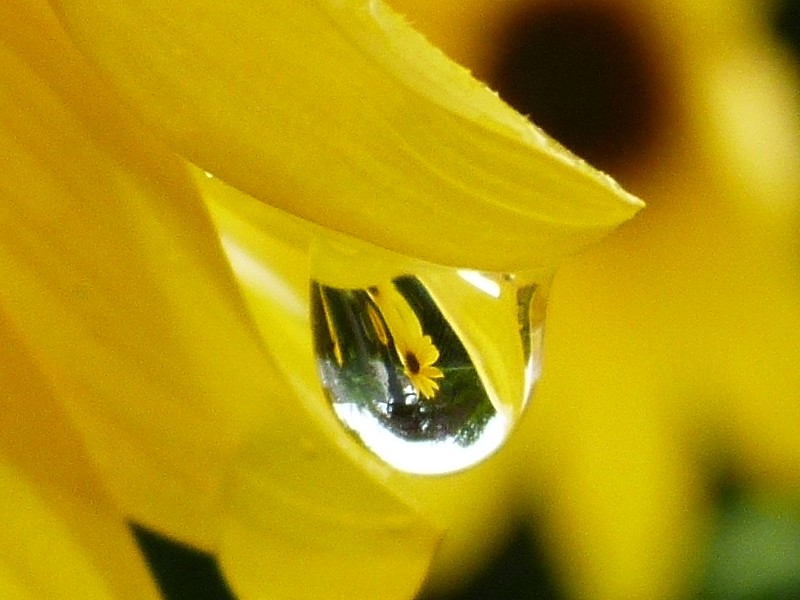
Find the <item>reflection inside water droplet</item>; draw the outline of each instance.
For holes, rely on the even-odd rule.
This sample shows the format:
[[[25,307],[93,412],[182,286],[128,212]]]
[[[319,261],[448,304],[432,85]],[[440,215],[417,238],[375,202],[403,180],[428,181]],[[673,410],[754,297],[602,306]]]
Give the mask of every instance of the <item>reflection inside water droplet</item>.
[[[361,288],[332,287],[313,280],[311,288],[311,312],[317,363],[324,390],[337,417],[365,446],[394,468],[418,474],[440,474],[464,469],[487,457],[502,445],[523,410],[539,372],[545,301],[545,286],[534,283],[519,284],[514,276],[435,268],[428,273],[398,276]]]

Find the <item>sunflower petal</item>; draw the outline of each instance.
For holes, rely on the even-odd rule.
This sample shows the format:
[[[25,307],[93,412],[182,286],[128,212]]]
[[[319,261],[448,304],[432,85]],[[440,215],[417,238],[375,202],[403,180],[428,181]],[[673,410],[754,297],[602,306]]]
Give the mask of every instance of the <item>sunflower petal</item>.
[[[319,408],[324,404],[312,355],[308,308],[308,229],[278,210],[265,210],[260,203],[217,180],[199,174],[198,179],[255,319],[267,343],[282,358],[279,362],[300,396]],[[508,531],[511,465],[518,463],[516,457],[502,449],[498,454],[472,469],[444,478],[420,478],[396,472],[383,473],[387,485],[413,501],[421,513],[445,529],[429,578],[438,588],[451,588],[462,584],[463,573],[476,568]],[[261,467],[240,483],[237,504],[241,507],[239,519],[249,519],[248,523],[232,522],[222,554],[222,563],[247,581],[237,586],[253,590],[260,578],[269,578],[274,572],[266,560],[256,561],[254,557],[274,555],[275,549],[258,549],[250,528],[254,522],[259,530],[265,527],[266,507],[277,503]],[[309,451],[305,436],[289,443],[296,453]],[[350,490],[344,490],[342,498],[352,498]],[[309,523],[320,523],[321,516],[316,516]],[[402,563],[404,569],[420,563]],[[358,531],[367,532],[362,524]]]
[[[147,139],[138,123],[125,113],[72,47],[47,5],[13,0],[0,3],[0,79],[11,84],[0,86],[0,198],[0,308],[24,338],[67,411],[79,427],[110,491],[128,516],[193,543],[208,546],[213,532],[217,489],[234,447],[265,409],[263,398],[280,392],[261,349],[204,208],[184,170],[183,163]]]
[[[280,364],[288,366],[287,373],[304,398],[320,393],[312,357],[307,308],[308,254],[301,249],[308,246],[307,230],[278,211],[264,209],[258,202],[216,180],[201,175],[201,184],[231,260],[266,341],[279,340]],[[421,513],[441,524],[446,531],[438,548],[429,581],[437,588],[455,588],[463,583],[463,573],[477,568],[507,532],[510,519],[508,482],[511,466],[517,462],[513,455],[501,450],[497,455],[473,469],[443,479],[419,478],[395,472],[388,475],[388,486],[415,500]],[[253,557],[273,555],[275,550],[258,548],[255,543],[252,523],[263,529],[267,506],[275,506],[275,499],[259,497],[257,491],[239,491],[238,504],[252,515],[247,523],[233,522],[226,535],[227,541],[222,550],[222,561],[233,574],[232,579],[246,579],[236,588],[253,590],[261,579],[270,578],[275,571],[268,560],[257,561]],[[260,487],[262,496],[270,488],[258,475],[250,475],[249,487]],[[240,509],[240,519],[246,518],[248,513]]]
[[[254,436],[235,462],[235,473],[229,485],[219,553],[221,564],[233,587],[241,597],[358,599],[411,597],[424,578],[439,538],[439,528],[402,502],[384,483],[387,472],[350,439],[325,407],[311,351],[308,317],[308,255],[297,247],[264,234],[269,216],[262,205],[220,182],[200,176],[202,189],[251,309],[268,345],[297,391],[299,401],[280,405],[273,403],[272,420],[260,434]],[[286,216],[274,211],[272,225],[290,231]],[[261,217],[252,218],[253,207]]]
[[[135,109],[177,151],[213,174],[259,199],[324,226],[407,255],[442,264],[492,270],[518,270],[546,264],[593,241],[633,215],[642,204],[559,146],[435,49],[379,1],[327,0],[280,2],[146,0],[129,1],[53,0],[75,38]]]
[[[41,496],[36,488],[0,458],[0,485],[3,491],[0,501],[0,510],[4,516],[4,531],[0,539],[0,592],[3,598],[84,598],[90,600],[111,600],[117,598],[149,598],[153,600],[159,596],[152,587],[147,595],[141,596],[123,589],[111,590],[103,575],[86,555],[86,550],[70,529],[70,524],[53,504]],[[96,546],[106,541],[108,531],[98,531],[93,535]],[[114,556],[114,560],[123,561],[133,556],[134,544],[130,541],[127,554]],[[124,531],[121,520],[115,534],[121,535]],[[105,545],[106,552],[112,550],[112,545]],[[86,517],[89,511],[83,511]]]
[[[38,368],[0,313],[0,395],[3,399],[0,415],[0,512],[5,522],[0,538],[0,598],[104,598],[154,600],[160,597],[143,559],[120,513],[103,488],[78,433],[49,389]]]
[[[439,539],[439,529],[400,501],[386,488],[368,478],[361,466],[331,440],[325,443],[312,422],[298,429],[296,421],[288,417],[285,428],[272,427],[256,440],[238,462],[230,493],[219,551],[221,564],[235,591],[243,598],[366,600],[378,597],[401,600],[413,597],[424,579]],[[279,461],[275,459],[275,445],[287,449]]]

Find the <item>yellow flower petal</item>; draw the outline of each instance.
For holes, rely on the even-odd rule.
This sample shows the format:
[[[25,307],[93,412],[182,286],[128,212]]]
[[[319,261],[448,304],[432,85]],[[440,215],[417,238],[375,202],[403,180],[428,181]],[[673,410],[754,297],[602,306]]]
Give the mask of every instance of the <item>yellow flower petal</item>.
[[[213,533],[218,487],[235,445],[266,410],[264,399],[282,392],[270,377],[271,372],[220,249],[218,239],[180,161],[146,138],[139,124],[125,113],[71,46],[46,4],[11,1],[0,4],[0,80],[8,82],[0,87],[0,158],[3,176],[0,186],[0,305],[40,362],[52,387],[80,429],[104,479],[125,514],[193,543],[208,546]]]
[[[107,495],[77,432],[46,384],[39,369],[0,312],[0,396],[3,400],[0,416],[0,512],[3,516],[3,531],[0,535],[0,598],[106,598],[143,600],[159,598],[153,580],[122,515]]]
[[[0,510],[4,516],[3,533],[0,537],[0,592],[4,598],[85,598],[89,600],[109,600],[117,598],[137,598],[131,590],[111,589],[103,574],[91,560],[81,542],[70,529],[70,522],[20,474],[3,461],[0,455],[0,484],[4,493],[0,496]],[[126,554],[115,556],[115,560],[123,561],[135,557],[132,539]],[[96,545],[105,539],[108,531],[94,531]],[[152,587],[147,595],[138,597],[155,600],[158,596]],[[116,534],[122,533],[124,527],[120,521]],[[82,517],[90,513],[84,509]],[[112,547],[107,545],[106,550],[111,551]]]
[[[312,356],[309,314],[309,247],[311,243],[308,229],[303,222],[275,209],[263,205],[249,196],[196,169],[191,170],[218,230],[222,245],[233,268],[249,311],[270,352],[281,359],[275,363],[301,397],[308,397],[319,392],[319,382]]]
[[[235,473],[228,487],[224,525],[218,551],[222,565],[236,592],[243,597],[354,599],[411,597],[425,576],[440,535],[438,527],[401,502],[384,483],[390,472],[353,442],[324,405],[312,355],[308,307],[308,256],[295,246],[263,234],[264,229],[292,230],[285,216],[275,211],[271,228],[264,223],[271,215],[258,209],[261,220],[250,218],[250,209],[265,207],[222,183],[199,175],[199,180],[254,317],[264,333],[265,341],[298,393],[298,401],[290,404],[273,402],[270,421],[259,435],[254,435],[235,463]],[[402,486],[391,486],[397,492],[405,493]]]
[[[334,600],[405,599],[413,597],[425,577],[439,538],[438,529],[396,498],[387,488],[367,479],[361,465],[332,443],[322,443],[316,422],[302,425],[277,415],[276,421],[237,463],[235,482],[231,486],[219,552],[221,563],[235,591],[243,598],[324,598]],[[276,445],[288,451],[276,461]]]
[[[561,148],[433,48],[379,2],[327,0],[266,3],[255,8],[247,0],[186,2],[155,0],[92,2],[88,0],[54,0],[76,40],[103,70],[119,92],[174,149],[207,170],[257,198],[312,221],[403,254],[445,264],[492,270],[517,270],[550,263],[599,237],[634,214],[642,204]]]
[[[190,543],[218,549],[232,584],[245,597],[342,597],[410,596],[424,577],[439,531],[389,491],[338,426],[317,422],[312,411],[294,398],[268,360],[220,250],[219,240],[183,164],[146,139],[74,53],[48,12],[27,3],[7,10],[0,50],[0,79],[15,83],[0,90],[0,156],[5,156],[0,221],[0,280],[12,283],[0,288],[0,305],[33,353],[65,413],[74,419],[102,476],[126,514]],[[283,578],[270,574],[262,561],[270,556]],[[319,561],[309,575],[304,572],[311,554]],[[240,458],[233,452],[246,442],[250,451]],[[228,496],[220,497],[223,480]]]
[[[369,538],[384,539],[378,524],[395,523],[396,535],[411,543],[417,554],[409,557],[408,551],[393,545],[394,555],[375,550],[385,561],[397,560],[392,567],[374,567],[373,575],[383,568],[383,577],[398,577],[372,593],[382,598],[391,592],[401,597],[419,582],[422,554],[431,550],[422,543],[431,537],[409,522],[407,513],[385,513],[384,508],[395,505],[396,500],[372,501],[356,515],[352,511],[359,505],[350,479],[330,481],[328,452],[315,450],[311,429],[285,441],[295,455],[322,465],[322,472],[310,476],[337,493],[323,502],[299,503],[298,494],[285,492],[285,483],[276,486],[274,470],[288,468],[265,456],[259,460],[252,455],[267,450],[255,448],[250,451],[251,468],[241,470],[231,503],[234,508],[220,552],[221,561],[238,591],[253,591],[260,586],[329,586],[324,592],[309,593],[306,597],[331,597],[331,592],[352,599],[350,587],[343,592],[339,585],[351,586],[343,575],[332,581],[337,564],[316,563],[319,577],[309,567],[300,580],[289,581],[295,574],[290,569],[274,578],[276,570],[266,557],[274,557],[281,548],[266,544],[296,544],[299,537],[307,544],[316,543],[315,527],[339,531],[345,516],[352,529],[343,533],[348,546],[340,546],[342,554],[376,565],[363,555],[372,547]],[[279,364],[318,422],[328,423],[333,431],[341,428],[327,419],[312,353],[308,307],[308,251],[307,229],[277,210],[264,211],[258,202],[219,181],[197,175],[249,305],[269,347],[282,358]],[[389,487],[412,500],[421,514],[445,530],[431,577],[450,583],[456,571],[452,565],[472,566],[484,559],[489,549],[504,534],[503,517],[506,507],[506,470],[496,468],[498,456],[472,470],[445,478],[422,478],[409,476],[375,465],[370,455],[359,458],[378,472]],[[269,509],[278,510],[294,502],[293,514],[305,514],[277,529],[266,520]],[[296,490],[310,484],[299,476],[294,484]],[[339,440],[342,446],[350,447],[350,441]],[[270,526],[269,534],[258,534]],[[276,530],[286,537],[276,538]],[[378,585],[373,578],[365,582]]]
[[[278,210],[265,210],[258,202],[217,180],[198,173],[197,177],[255,319],[264,336],[265,341],[281,359],[278,363],[301,397],[320,407],[324,404],[313,359],[308,308],[308,256],[306,248],[310,245],[307,227]],[[429,577],[439,587],[453,588],[463,583],[463,575],[482,563],[508,531],[511,469],[519,461],[515,455],[502,449],[495,456],[469,470],[443,478],[423,478],[406,475],[392,470],[383,470],[383,476],[391,489],[400,491],[417,506],[421,514],[442,526],[443,534]],[[245,569],[255,572],[246,575],[251,581],[259,577],[268,577],[271,572],[264,564],[254,563],[242,546],[254,547],[250,540],[254,534],[234,522],[236,535],[228,536],[237,547],[238,559],[226,558],[223,549],[223,563],[230,564],[230,570]],[[268,490],[258,474],[252,475],[238,502],[255,510],[260,505],[275,504],[275,498],[256,499],[258,490],[263,496]],[[248,567],[235,566],[240,559]],[[258,522],[257,514],[251,520]]]

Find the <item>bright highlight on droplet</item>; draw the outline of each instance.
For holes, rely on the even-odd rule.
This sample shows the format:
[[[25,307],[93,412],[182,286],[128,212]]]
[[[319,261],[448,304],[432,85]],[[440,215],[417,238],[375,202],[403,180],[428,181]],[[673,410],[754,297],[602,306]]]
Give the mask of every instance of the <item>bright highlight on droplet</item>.
[[[468,468],[495,452],[507,438],[524,409],[539,373],[546,287],[541,283],[518,283],[514,275],[499,275],[427,266],[420,271],[377,280],[365,287],[338,287],[313,279],[311,286],[311,316],[317,365],[325,394],[337,418],[365,446],[395,469],[418,474],[442,474]]]
[[[466,281],[487,294],[495,298],[499,298],[501,290],[499,284],[489,277],[488,277],[477,271],[467,270],[459,270],[458,275]]]

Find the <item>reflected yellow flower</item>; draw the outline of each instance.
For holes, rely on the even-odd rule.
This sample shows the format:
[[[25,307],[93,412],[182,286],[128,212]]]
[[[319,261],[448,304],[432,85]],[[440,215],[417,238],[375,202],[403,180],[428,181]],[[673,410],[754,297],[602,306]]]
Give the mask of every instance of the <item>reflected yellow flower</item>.
[[[1,383],[11,405],[1,439],[14,450],[0,465],[9,511],[26,506],[12,531],[30,531],[30,551],[44,547],[43,522],[58,522],[55,573],[39,563],[40,590],[59,588],[72,597],[150,598],[156,594],[123,524],[129,518],[216,555],[237,595],[246,598],[408,598],[417,590],[450,515],[424,507],[424,496],[465,481],[409,483],[354,444],[323,404],[309,353],[295,361],[298,322],[308,319],[300,290],[308,287],[308,241],[314,234],[363,240],[411,258],[473,268],[516,269],[547,265],[592,243],[637,212],[642,203],[564,150],[441,55],[378,2],[272,2],[255,12],[250,2],[53,2],[57,16],[46,3],[9,0],[0,5],[0,134],[2,172],[0,215],[0,332],[13,340],[11,356],[30,356],[31,366],[5,360]],[[0,580],[10,593],[25,594],[9,573],[17,566],[12,537],[3,536]],[[424,346],[422,332],[411,345],[430,391],[436,380],[435,349]],[[214,195],[221,179],[246,192],[232,204]],[[286,211],[279,229],[262,228],[268,203]],[[22,453],[17,431],[32,431],[35,453]],[[66,445],[74,469],[50,461]],[[33,395],[45,397],[46,414],[31,410]],[[273,270],[286,274],[287,285],[269,277]],[[62,583],[57,574],[71,569],[74,577]]]
[[[444,378],[443,372],[434,365],[439,358],[439,351],[433,343],[428,335],[413,338],[395,338],[398,352],[406,374],[414,386],[424,398],[429,399],[434,398],[439,388],[439,384],[434,380]]]
[[[403,367],[403,371],[417,391],[426,399],[433,399],[440,387],[436,380],[444,377],[444,373],[434,365],[440,357],[440,353],[430,336],[424,333],[418,318],[403,296],[397,292],[393,284],[378,286],[374,286],[369,289],[370,297],[380,311],[380,317],[375,316],[377,323],[376,332],[385,331],[381,321],[385,321],[389,335],[384,345],[391,339],[394,345],[394,349]]]

